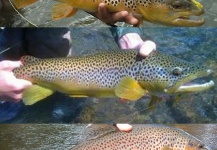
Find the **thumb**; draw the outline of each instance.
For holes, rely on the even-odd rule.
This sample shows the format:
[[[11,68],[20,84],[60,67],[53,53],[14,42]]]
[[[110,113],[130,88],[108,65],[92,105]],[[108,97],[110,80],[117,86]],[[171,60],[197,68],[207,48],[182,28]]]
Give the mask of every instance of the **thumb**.
[[[17,90],[22,90],[32,85],[33,84],[29,81],[22,79],[18,79],[17,78],[16,83],[13,84],[17,86],[13,87],[16,88],[13,90],[17,91],[15,90],[19,91]]]
[[[0,70],[5,70],[9,71],[13,70],[13,69],[21,66],[23,64],[19,61],[14,61],[4,60],[0,62]]]
[[[148,41],[150,40],[143,42],[143,43],[140,48],[139,53],[141,56],[145,56],[145,57],[149,55],[152,51],[156,50],[156,44],[152,41]]]

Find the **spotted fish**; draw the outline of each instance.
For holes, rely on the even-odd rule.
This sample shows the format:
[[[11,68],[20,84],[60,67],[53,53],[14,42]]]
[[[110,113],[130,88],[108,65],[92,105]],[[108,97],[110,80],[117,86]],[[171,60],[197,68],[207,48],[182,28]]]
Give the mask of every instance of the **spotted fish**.
[[[201,141],[187,133],[182,130],[172,127],[160,125],[155,125],[133,125],[133,130],[129,133],[117,131],[117,128],[107,125],[92,125],[86,128],[82,136],[83,142],[76,146],[71,149],[74,150],[129,150],[211,150],[211,148],[201,142]]]
[[[17,68],[13,71],[16,77],[31,81],[34,85],[24,91],[23,96],[23,100],[25,104],[30,105],[52,94],[57,91],[64,93],[73,97],[117,97],[129,100],[137,100],[147,94],[158,96],[162,94],[179,93],[198,92],[206,90],[212,87],[214,83],[212,80],[206,83],[190,84],[189,82],[197,78],[209,75],[212,71],[201,66],[182,60],[170,55],[157,51],[152,52],[148,57],[142,58],[137,51],[131,50],[133,51],[124,51],[106,52],[98,54],[85,56],[65,58],[60,58],[40,59],[29,56],[22,57],[23,66]],[[186,86],[185,83],[189,83]]]
[[[56,0],[61,3],[55,5],[52,10],[52,19],[55,20],[62,18],[69,17],[73,16],[77,11],[79,9],[81,9],[91,13],[95,13],[98,9],[98,5],[102,2],[106,4],[109,12],[127,11],[136,17],[140,20],[140,25],[144,21],[160,24],[174,26],[199,26],[204,24],[204,19],[190,19],[190,16],[199,16],[204,13],[203,7],[200,3],[195,0]],[[37,1],[38,0],[14,0],[14,3],[17,8],[21,8],[26,6]]]

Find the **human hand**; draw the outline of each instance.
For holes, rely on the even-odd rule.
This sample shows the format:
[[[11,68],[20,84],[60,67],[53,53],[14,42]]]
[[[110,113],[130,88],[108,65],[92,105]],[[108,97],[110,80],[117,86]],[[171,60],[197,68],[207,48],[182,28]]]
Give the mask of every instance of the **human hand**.
[[[145,57],[149,55],[152,51],[156,50],[156,45],[153,41],[147,40],[148,41],[143,41],[140,36],[136,33],[128,33],[126,34],[119,39],[118,43],[121,49],[134,49],[139,50],[139,53],[140,55]]]
[[[92,13],[92,14],[103,22],[109,24],[113,24],[117,22],[124,22],[128,23],[132,25],[137,25],[139,21],[138,20],[138,19],[134,17],[134,16],[130,14],[126,11],[122,11],[114,13],[111,13],[107,11],[106,4],[104,3],[100,3],[98,9],[98,10],[96,13]]]
[[[12,101],[17,102],[22,99],[22,91],[27,87],[31,85],[32,85],[32,83],[26,80],[21,79],[17,79],[14,75],[12,71],[12,70],[21,65],[21,62],[19,61],[9,61],[5,60],[0,62],[0,100],[8,101]]]
[[[124,132],[131,132],[132,130],[132,126],[129,124],[113,124],[113,126],[115,126],[119,131]]]

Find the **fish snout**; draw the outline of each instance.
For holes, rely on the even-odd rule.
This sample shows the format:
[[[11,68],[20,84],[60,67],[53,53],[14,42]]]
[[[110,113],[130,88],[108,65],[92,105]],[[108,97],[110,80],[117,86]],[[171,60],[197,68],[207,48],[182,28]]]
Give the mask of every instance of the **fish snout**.
[[[199,16],[205,13],[205,11],[206,10],[202,9],[196,12],[195,13],[194,15],[197,16]]]

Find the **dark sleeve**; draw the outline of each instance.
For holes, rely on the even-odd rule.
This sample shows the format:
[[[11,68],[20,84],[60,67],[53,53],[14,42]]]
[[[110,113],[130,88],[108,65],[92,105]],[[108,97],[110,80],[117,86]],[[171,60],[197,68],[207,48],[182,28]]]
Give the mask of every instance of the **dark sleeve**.
[[[111,27],[110,30],[115,39],[115,40],[118,44],[118,40],[124,35],[128,33],[136,33],[140,35],[141,36],[142,36],[142,32],[141,28],[135,27]]]
[[[21,56],[26,55],[31,55],[35,57],[41,58],[58,57],[64,57],[68,56],[71,52],[71,37],[70,30],[67,28],[5,28],[0,34],[0,52],[6,50],[2,55],[1,55],[3,59],[18,60],[19,60]]]
[[[18,60],[23,54],[25,49],[24,45],[25,46],[24,32],[24,28],[4,28],[0,33],[0,49],[1,57],[5,59]]]
[[[27,28],[25,32],[25,38],[28,42],[26,43],[28,48],[27,50],[27,54],[36,57],[41,58],[60,57],[67,57],[71,50],[71,36],[69,28]]]

